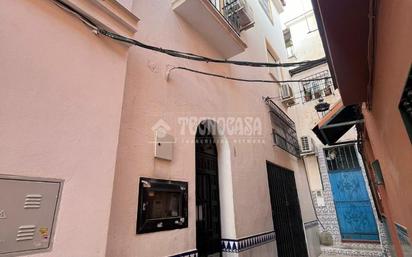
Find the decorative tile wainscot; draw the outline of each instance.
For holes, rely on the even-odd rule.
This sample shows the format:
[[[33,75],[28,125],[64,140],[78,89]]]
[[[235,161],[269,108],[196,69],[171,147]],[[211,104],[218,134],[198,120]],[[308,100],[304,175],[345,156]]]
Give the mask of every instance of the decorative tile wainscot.
[[[178,255],[168,256],[171,257],[198,257],[198,253],[197,250],[193,250],[188,252],[177,254]]]
[[[264,244],[274,241],[276,238],[275,232],[273,230],[272,232],[268,232],[252,236],[239,239],[222,239],[222,252],[238,253]]]

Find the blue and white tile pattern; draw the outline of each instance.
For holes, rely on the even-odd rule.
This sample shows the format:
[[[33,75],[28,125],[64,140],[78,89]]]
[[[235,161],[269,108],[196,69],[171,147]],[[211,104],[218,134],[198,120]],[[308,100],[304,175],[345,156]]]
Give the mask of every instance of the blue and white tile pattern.
[[[169,256],[172,257],[198,257],[198,253],[197,250],[193,250],[188,252],[177,254],[178,255]]]
[[[238,253],[258,246],[271,242],[276,240],[276,236],[274,231],[270,232],[269,232],[256,235],[244,238],[238,239],[222,239],[222,252]]]

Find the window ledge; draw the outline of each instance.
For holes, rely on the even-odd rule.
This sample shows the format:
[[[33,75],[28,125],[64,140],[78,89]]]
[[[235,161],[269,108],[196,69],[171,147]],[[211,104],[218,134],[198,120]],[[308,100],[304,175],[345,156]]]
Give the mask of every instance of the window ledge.
[[[85,15],[92,20],[98,24],[106,29],[116,33],[121,34],[125,36],[133,36],[137,30],[137,26],[139,19],[131,12],[117,1],[115,0],[90,0],[86,1],[82,0],[61,0],[66,4],[70,6]]]

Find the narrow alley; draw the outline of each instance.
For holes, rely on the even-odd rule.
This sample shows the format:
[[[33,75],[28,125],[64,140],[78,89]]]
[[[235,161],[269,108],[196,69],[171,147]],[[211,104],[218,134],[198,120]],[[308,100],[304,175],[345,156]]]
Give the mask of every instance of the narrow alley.
[[[379,257],[412,257],[412,167],[412,0],[0,0],[0,222],[0,257]]]

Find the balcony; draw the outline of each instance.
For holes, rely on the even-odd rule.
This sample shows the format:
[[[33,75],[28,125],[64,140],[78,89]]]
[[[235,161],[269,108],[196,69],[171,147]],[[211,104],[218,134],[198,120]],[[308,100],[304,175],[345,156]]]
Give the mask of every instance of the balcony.
[[[320,72],[307,77],[303,78],[303,80],[318,79],[326,78],[322,80],[302,82],[300,91],[303,92],[303,101],[301,102],[308,102],[314,100],[331,95],[333,94],[335,89],[333,85],[332,80],[330,77],[329,71],[325,69],[325,71]]]
[[[300,155],[299,143],[297,138],[296,129],[295,123],[290,119],[288,115],[279,108],[273,101],[270,100],[267,102],[270,108],[270,114],[273,128],[273,132],[274,144],[280,148],[293,155],[298,158]]]
[[[221,1],[219,0],[172,0],[172,9],[204,37],[214,48],[218,50],[224,58],[230,58],[245,51],[247,45],[240,39],[240,32],[254,26],[253,18],[253,14],[250,8],[244,0]]]

